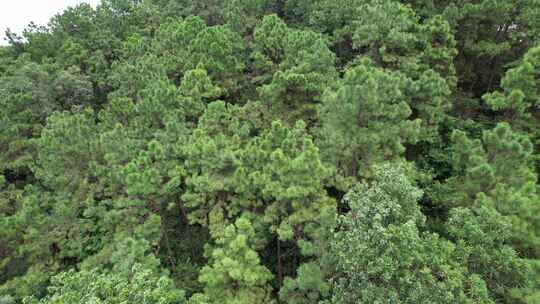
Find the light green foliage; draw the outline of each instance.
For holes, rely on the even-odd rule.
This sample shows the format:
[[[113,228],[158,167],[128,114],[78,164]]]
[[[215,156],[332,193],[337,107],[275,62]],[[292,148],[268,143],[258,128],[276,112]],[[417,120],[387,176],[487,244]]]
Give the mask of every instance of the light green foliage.
[[[540,0],[410,0],[198,0],[102,0],[99,5],[80,4],[55,15],[46,26],[32,23],[20,34],[6,31],[7,46],[0,47],[0,303],[65,303],[295,303],[537,303],[540,296],[539,174],[539,124]]]
[[[230,109],[221,101],[210,104],[201,120],[198,129],[191,134],[188,144],[182,143],[178,148],[186,158],[185,164],[187,171],[191,173],[186,178],[186,191],[182,196],[188,207],[195,209],[190,214],[191,220],[204,224],[208,224],[208,216],[213,209],[229,205],[223,203],[229,199],[228,191],[232,191],[234,182],[233,174],[238,162],[235,155],[248,131],[232,114]]]
[[[85,303],[104,303],[117,304],[129,302],[146,303],[154,303],[173,304],[186,302],[182,293],[174,289],[172,285],[172,281],[166,277],[154,278],[151,273],[135,265],[131,277],[125,277],[112,273],[107,273],[101,274],[97,270],[76,272],[72,271],[55,276],[52,280],[52,286],[48,289],[52,295],[39,301],[27,300],[23,303],[34,304],[40,303],[44,304]]]
[[[200,65],[195,69],[187,71],[183,78],[180,86],[184,94],[185,95],[197,100],[202,98],[207,99],[218,97],[221,95],[221,91],[219,87],[213,85],[211,80],[208,76],[207,71]]]
[[[268,269],[260,264],[260,259],[257,253],[253,248],[257,241],[255,232],[249,220],[245,218],[239,218],[234,225],[229,225],[223,230],[221,235],[217,237],[215,247],[209,255],[209,261],[208,265],[201,269],[199,280],[205,284],[204,295],[208,300],[208,303],[223,303],[227,304],[232,303],[271,303],[270,290],[268,283],[272,278],[272,275]],[[196,295],[194,299],[200,298],[200,295]]]
[[[155,81],[170,81],[176,85],[184,85],[193,86],[195,81],[201,81],[201,85],[207,89],[211,82],[219,88],[213,88],[208,92],[198,92],[204,95],[199,97],[218,97],[227,93],[231,94],[237,89],[239,76],[245,64],[241,61],[243,49],[240,36],[224,26],[207,26],[201,18],[194,17],[183,19],[170,19],[159,26],[152,40],[138,35],[131,36],[129,40],[124,43],[125,60],[118,61],[113,64],[113,72],[109,78],[116,90],[113,96],[126,97],[137,99],[141,90]],[[183,91],[189,96],[189,91]],[[191,108],[189,104],[185,107]]]
[[[417,202],[422,193],[410,183],[400,171],[384,165],[377,170],[373,184],[369,186],[364,184],[360,185],[345,196],[345,201],[351,209],[347,214],[340,216],[338,228],[330,247],[331,253],[335,259],[335,268],[336,276],[332,279],[334,291],[330,303],[473,303],[492,303],[476,289],[467,290],[468,279],[459,263],[459,254],[451,243],[432,234],[419,232],[425,221]]]
[[[186,303],[183,291],[176,289],[172,281],[168,276],[160,274],[157,267],[159,263],[156,258],[146,253],[145,243],[131,239],[119,240],[119,246],[114,253],[112,261],[116,264],[111,271],[97,268],[91,269],[83,269],[79,271],[70,270],[53,277],[51,281],[51,285],[48,289],[50,295],[40,300],[30,298],[26,298],[24,303],[32,304],[97,303],[119,304],[124,303],[146,303],[175,304]]]

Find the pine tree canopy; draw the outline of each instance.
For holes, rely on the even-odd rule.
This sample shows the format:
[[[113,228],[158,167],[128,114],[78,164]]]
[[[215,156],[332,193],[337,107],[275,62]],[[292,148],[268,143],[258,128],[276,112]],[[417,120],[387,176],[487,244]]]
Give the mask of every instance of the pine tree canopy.
[[[30,23],[22,33],[6,32],[6,46],[0,46],[0,304],[253,304],[412,304],[423,303],[474,304],[540,304],[540,0],[409,0],[103,0],[96,6],[84,3],[67,8],[43,25]]]

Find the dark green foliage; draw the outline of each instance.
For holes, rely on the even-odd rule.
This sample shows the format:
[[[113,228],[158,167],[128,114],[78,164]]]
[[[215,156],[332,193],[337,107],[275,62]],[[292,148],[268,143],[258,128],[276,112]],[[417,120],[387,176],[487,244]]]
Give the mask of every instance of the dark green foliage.
[[[31,23],[21,35],[7,31],[8,46],[0,48],[0,303],[294,303],[537,303],[540,296],[540,200],[538,182],[540,167],[540,4],[539,0],[409,1],[387,0],[201,0],[104,0],[96,8],[83,3],[54,16],[46,27]]]
[[[490,200],[490,204],[503,215],[508,216],[513,225],[506,229],[512,231],[510,239],[514,239],[516,248],[526,256],[538,257],[539,240],[538,231],[540,208],[538,203],[539,198],[536,181],[536,176],[531,168],[531,162],[533,151],[533,147],[529,139],[525,136],[514,133],[507,124],[501,123],[494,130],[484,132],[482,141],[469,139],[465,133],[457,131],[452,135],[453,145],[453,152],[452,156],[455,175],[447,180],[445,184],[441,186],[440,195],[438,201],[448,206],[455,207],[472,207],[476,205],[484,205],[483,200]]]
[[[326,87],[332,84],[336,76],[335,63],[335,56],[328,48],[327,43],[322,36],[314,32],[306,30],[294,30],[288,27],[285,22],[275,15],[265,17],[255,29],[253,36],[253,45],[254,51],[252,55],[254,75],[253,80],[258,86],[259,96],[276,118],[293,122],[299,119],[307,121],[316,119],[314,105]]]
[[[346,176],[369,176],[372,166],[378,162],[399,158],[405,150],[404,144],[417,141],[420,130],[420,120],[411,118],[412,111],[402,90],[406,79],[400,75],[374,66],[370,60],[364,60],[356,66],[348,69],[336,92],[328,90],[324,96],[320,114],[322,125],[320,133],[321,141],[320,145],[327,160],[338,168],[339,172]]]
[[[482,139],[472,140],[463,132],[455,131],[452,136],[452,153],[453,175],[442,184],[435,187],[434,200],[450,209],[449,220],[446,227],[452,239],[457,239],[459,246],[464,246],[462,250],[469,253],[475,262],[472,272],[481,274],[496,299],[503,299],[510,304],[519,301],[513,297],[512,288],[525,287],[529,285],[530,268],[535,265],[522,259],[537,259],[539,244],[538,228],[540,210],[537,181],[532,165],[533,146],[527,136],[513,132],[508,124],[502,123],[483,133]]]
[[[450,237],[456,240],[456,250],[465,256],[466,260],[465,264],[473,276],[483,279],[490,298],[496,302],[509,303],[525,303],[517,289],[522,288],[528,293],[527,288],[535,286],[531,280],[534,274],[527,260],[520,258],[517,252],[512,247],[505,244],[511,236],[510,222],[493,208],[491,201],[481,196],[478,202],[479,207],[469,209],[465,208],[455,208],[450,213],[450,218],[447,224]]]
[[[484,95],[484,99],[491,109],[500,113],[500,119],[506,121],[512,125],[512,127],[523,132],[529,136],[537,151],[540,147],[540,129],[538,126],[540,123],[540,93],[539,89],[540,77],[540,46],[536,46],[528,51],[518,66],[509,70],[501,81],[501,86],[504,92],[495,92]],[[540,171],[540,159],[536,155],[537,167],[537,175]]]
[[[56,111],[69,110],[74,107],[89,106],[94,98],[92,84],[87,76],[81,73],[78,68],[72,67],[62,71],[58,66],[47,64],[42,65],[28,61],[26,57],[21,57],[7,68],[0,79],[0,106],[3,110],[0,114],[0,122],[2,126],[0,133],[0,146],[4,147],[0,158],[1,168],[18,171],[27,169],[28,163],[33,156],[32,146],[28,140],[39,135],[47,117]]]

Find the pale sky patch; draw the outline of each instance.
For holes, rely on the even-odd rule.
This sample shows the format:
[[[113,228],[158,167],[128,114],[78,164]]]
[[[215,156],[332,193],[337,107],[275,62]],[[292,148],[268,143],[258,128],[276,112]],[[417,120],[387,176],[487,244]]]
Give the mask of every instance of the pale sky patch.
[[[68,7],[83,3],[89,3],[95,7],[98,3],[102,2],[99,0],[0,0],[0,44],[5,46],[6,42],[4,33],[8,27],[15,33],[21,34],[24,28],[32,21],[39,25],[46,25],[51,17],[61,12]]]

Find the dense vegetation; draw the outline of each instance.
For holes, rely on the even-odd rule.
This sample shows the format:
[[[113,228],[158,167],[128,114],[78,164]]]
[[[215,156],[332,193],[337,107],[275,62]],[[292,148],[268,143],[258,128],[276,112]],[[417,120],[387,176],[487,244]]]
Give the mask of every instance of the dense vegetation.
[[[540,202],[538,178],[540,160],[540,0],[409,0],[104,0],[96,9],[83,3],[52,18],[47,26],[30,25],[21,36],[8,31],[9,46],[0,48],[0,303],[162,303],[218,304],[267,303],[540,303]]]

